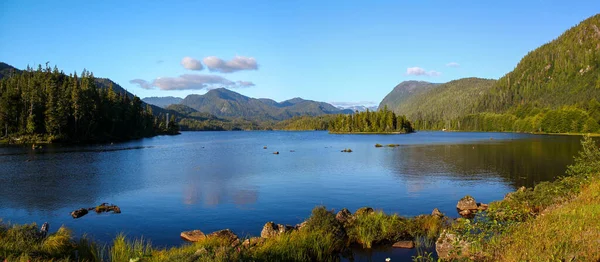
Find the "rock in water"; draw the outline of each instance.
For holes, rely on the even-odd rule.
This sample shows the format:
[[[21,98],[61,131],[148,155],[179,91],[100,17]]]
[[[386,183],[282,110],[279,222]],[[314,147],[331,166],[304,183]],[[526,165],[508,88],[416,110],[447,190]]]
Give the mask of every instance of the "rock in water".
[[[412,241],[398,241],[392,245],[392,247],[397,248],[401,248],[410,249],[414,248],[414,242]]]
[[[459,211],[466,210],[477,210],[477,204],[474,198],[468,195],[459,200],[456,207]]]
[[[183,232],[180,234],[181,238],[187,241],[194,242],[196,242],[202,240],[206,238],[206,236],[202,231],[198,230],[193,230],[191,231],[187,231]]]
[[[79,218],[87,214],[88,212],[88,210],[84,208],[82,208],[77,210],[76,210],[72,212],[71,211],[71,216],[74,218]]]

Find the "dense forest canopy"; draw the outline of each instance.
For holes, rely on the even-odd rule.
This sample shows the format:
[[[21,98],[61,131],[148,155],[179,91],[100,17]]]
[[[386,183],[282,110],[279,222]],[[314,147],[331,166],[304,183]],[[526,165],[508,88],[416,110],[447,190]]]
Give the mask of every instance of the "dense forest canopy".
[[[144,106],[141,100],[137,96],[130,97],[127,93],[115,92],[111,84],[106,88],[102,88],[97,85],[98,81],[91,72],[85,70],[79,75],[75,73],[66,75],[56,67],[52,68],[39,65],[36,71],[29,67],[23,71],[13,70],[0,79],[0,127],[3,132],[1,136],[7,139],[24,139],[75,142],[96,142],[122,140],[152,136],[159,134],[173,134],[178,132],[178,128],[174,114],[167,120],[166,115],[154,115],[150,106]]]

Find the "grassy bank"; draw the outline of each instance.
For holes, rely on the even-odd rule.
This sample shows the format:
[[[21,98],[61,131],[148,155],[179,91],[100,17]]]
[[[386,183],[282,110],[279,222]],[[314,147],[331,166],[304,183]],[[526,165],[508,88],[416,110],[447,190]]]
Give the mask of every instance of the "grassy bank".
[[[23,225],[2,224],[0,228],[0,261],[74,261],[225,261],[339,261],[341,256],[351,256],[350,245],[361,245],[366,248],[378,245],[392,245],[395,241],[404,240],[434,241],[441,229],[448,225],[448,220],[439,216],[425,215],[412,218],[406,218],[395,215],[390,215],[368,208],[362,208],[353,214],[346,210],[341,211],[342,215],[337,215],[323,207],[316,207],[309,218],[296,229],[265,238],[258,237],[242,239],[226,234],[211,234],[197,242],[168,249],[156,249],[146,240],[128,240],[122,235],[116,237],[111,245],[99,245],[86,239],[75,240],[68,229],[62,228],[45,238],[41,237],[35,224]]]
[[[532,188],[522,188],[515,192],[508,194],[503,200],[491,203],[487,212],[479,214],[474,219],[460,219],[439,239],[444,239],[450,235],[454,245],[444,258],[449,259],[462,259],[488,261],[596,261],[600,260],[600,223],[598,219],[600,215],[600,151],[592,139],[587,135],[582,141],[582,150],[575,159],[575,164],[568,168],[567,175],[552,182],[543,182]]]

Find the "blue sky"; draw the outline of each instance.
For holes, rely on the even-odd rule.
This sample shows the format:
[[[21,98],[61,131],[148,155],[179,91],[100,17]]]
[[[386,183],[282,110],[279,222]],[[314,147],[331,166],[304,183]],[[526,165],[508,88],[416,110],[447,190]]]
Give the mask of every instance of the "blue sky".
[[[499,78],[512,69],[526,53],[559,36],[562,32],[600,11],[600,1],[396,1],[281,1],[46,1],[0,0],[0,60],[18,68],[50,62],[68,73],[88,69],[98,77],[108,77],[138,96],[185,96],[192,93],[203,94],[210,88],[225,86],[250,97],[268,97],[279,101],[295,97],[330,102],[358,104],[377,103],[399,82],[409,80],[444,82],[465,77]]]

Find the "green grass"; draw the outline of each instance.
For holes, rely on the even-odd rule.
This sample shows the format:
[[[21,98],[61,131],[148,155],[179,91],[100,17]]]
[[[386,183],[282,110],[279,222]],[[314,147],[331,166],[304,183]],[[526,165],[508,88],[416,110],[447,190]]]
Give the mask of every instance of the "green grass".
[[[600,150],[590,136],[585,136],[582,141],[582,150],[575,159],[575,164],[568,167],[567,175],[552,182],[543,182],[533,188],[523,189],[509,194],[503,200],[491,203],[487,212],[480,213],[472,220],[462,219],[452,225],[451,231],[471,244],[470,255],[481,260],[508,261],[596,261],[600,259],[600,223],[598,219],[600,215]]]
[[[506,261],[600,261],[600,180],[596,180],[591,185],[584,189],[578,197],[571,201],[547,212],[533,220],[511,227],[507,233],[496,238],[486,251],[497,260]]]

